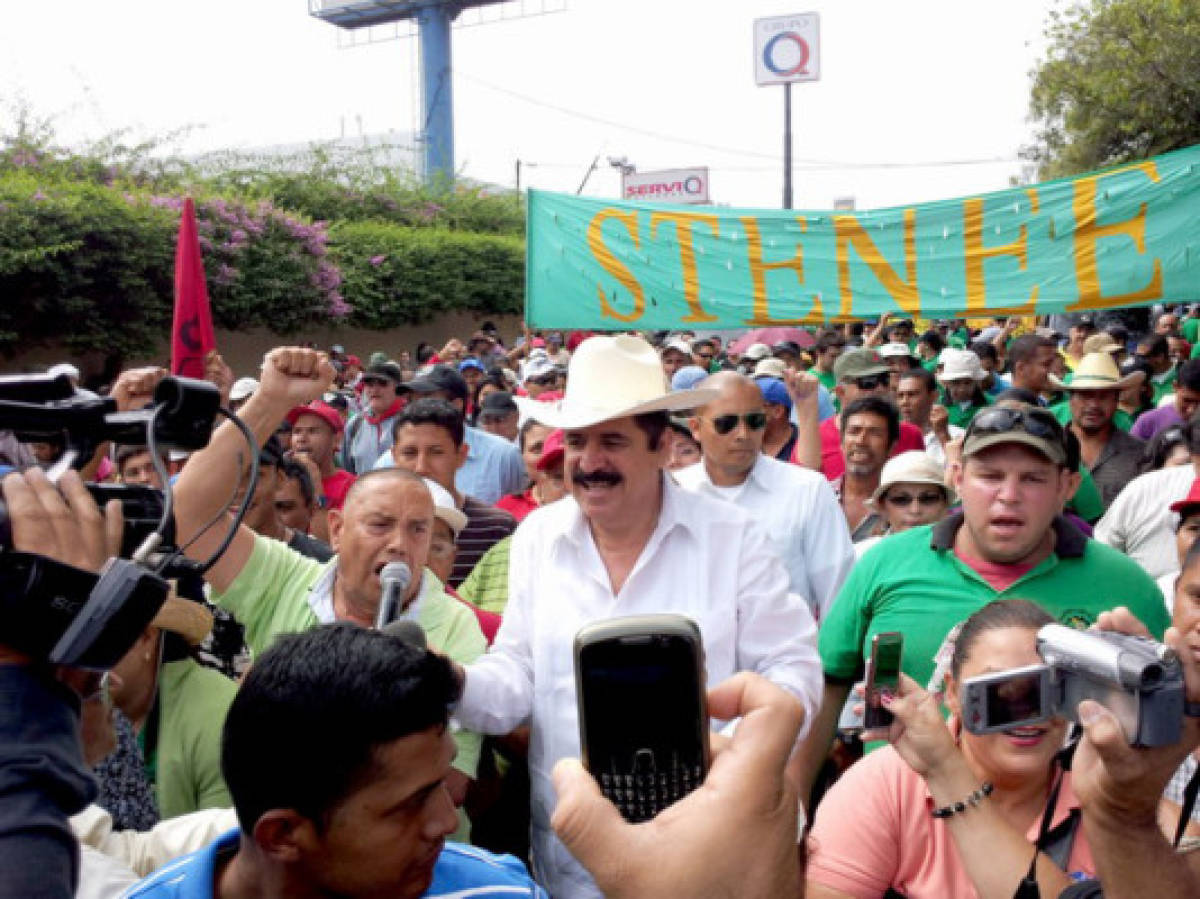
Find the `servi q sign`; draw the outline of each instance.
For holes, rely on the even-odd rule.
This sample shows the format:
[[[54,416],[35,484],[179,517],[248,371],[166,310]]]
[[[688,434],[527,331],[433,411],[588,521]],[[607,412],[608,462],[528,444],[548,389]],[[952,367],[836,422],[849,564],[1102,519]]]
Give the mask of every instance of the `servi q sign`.
[[[934,319],[1092,310],[1165,302],[1200,301],[1200,145],[1150,159],[1069,179],[933,203],[861,212],[732,209],[604,200],[532,190],[528,206],[526,319],[535,327],[673,329],[690,325],[737,328],[873,318],[887,311]]]
[[[709,204],[709,179],[708,168],[695,168],[665,170],[650,172],[622,172],[622,197],[626,200],[635,200],[666,203]]]

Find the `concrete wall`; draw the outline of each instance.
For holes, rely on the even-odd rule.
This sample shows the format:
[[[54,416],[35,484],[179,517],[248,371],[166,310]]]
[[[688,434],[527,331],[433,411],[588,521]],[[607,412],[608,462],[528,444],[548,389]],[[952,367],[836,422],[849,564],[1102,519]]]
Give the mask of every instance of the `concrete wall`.
[[[413,353],[422,340],[439,348],[451,337],[468,338],[484,320],[493,321],[508,346],[521,330],[520,316],[479,315],[454,313],[440,317],[424,325],[381,331],[332,327],[283,336],[261,329],[238,332],[217,331],[217,347],[237,375],[255,375],[266,352],[273,347],[300,342],[312,342],[324,349],[336,343],[344,346],[348,352],[360,356],[365,363],[370,353],[380,349],[397,358],[402,350]],[[9,373],[40,371],[57,362],[70,361],[80,368],[86,378],[100,376],[105,364],[103,354],[95,353],[83,357],[71,356],[60,347],[44,346],[31,348],[2,363],[2,371]],[[169,343],[165,340],[157,354],[125,361],[125,367],[154,364],[169,365]]]

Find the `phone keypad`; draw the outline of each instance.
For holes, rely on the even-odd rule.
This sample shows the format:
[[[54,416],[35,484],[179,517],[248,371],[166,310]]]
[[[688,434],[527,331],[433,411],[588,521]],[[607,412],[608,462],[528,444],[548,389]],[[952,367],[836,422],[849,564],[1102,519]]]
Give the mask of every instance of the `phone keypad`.
[[[634,757],[634,773],[600,773],[598,779],[603,794],[616,805],[624,818],[634,824],[649,820],[700,785],[703,779],[703,771],[699,765],[687,765],[675,761],[667,770],[658,770],[652,752],[648,750],[640,750]]]

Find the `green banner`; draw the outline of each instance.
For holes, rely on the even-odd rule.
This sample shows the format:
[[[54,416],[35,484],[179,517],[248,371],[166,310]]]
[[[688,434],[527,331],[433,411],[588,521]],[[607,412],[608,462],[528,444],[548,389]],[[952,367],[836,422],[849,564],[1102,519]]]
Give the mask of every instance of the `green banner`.
[[[1102,172],[954,200],[862,212],[758,210],[626,202],[529,191],[526,318],[533,327],[613,329],[742,328],[868,318],[890,311],[929,319],[1105,309],[1158,302],[1200,301],[1200,150],[1197,146]]]

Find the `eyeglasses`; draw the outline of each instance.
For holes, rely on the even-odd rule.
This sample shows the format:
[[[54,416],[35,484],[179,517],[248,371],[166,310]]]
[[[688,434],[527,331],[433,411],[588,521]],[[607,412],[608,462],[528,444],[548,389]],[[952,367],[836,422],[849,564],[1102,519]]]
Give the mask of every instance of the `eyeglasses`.
[[[1065,446],[1062,428],[1054,415],[1047,410],[1035,408],[994,407],[978,412],[970,423],[964,440],[978,434],[996,434],[1019,430],[1038,438],[1052,440]]]
[[[755,431],[763,429],[766,423],[766,414],[760,411],[746,413],[742,415],[732,414],[722,415],[711,419],[712,426],[718,435],[727,435],[737,427],[739,420],[744,422],[748,429]]]
[[[916,494],[911,494],[903,492],[889,492],[885,498],[887,503],[899,507],[909,507],[916,501],[920,506],[930,507],[942,503],[945,499],[945,494],[938,490]]]
[[[866,391],[873,390],[889,385],[889,376],[884,374],[873,375],[860,377],[853,379],[858,389]]]

